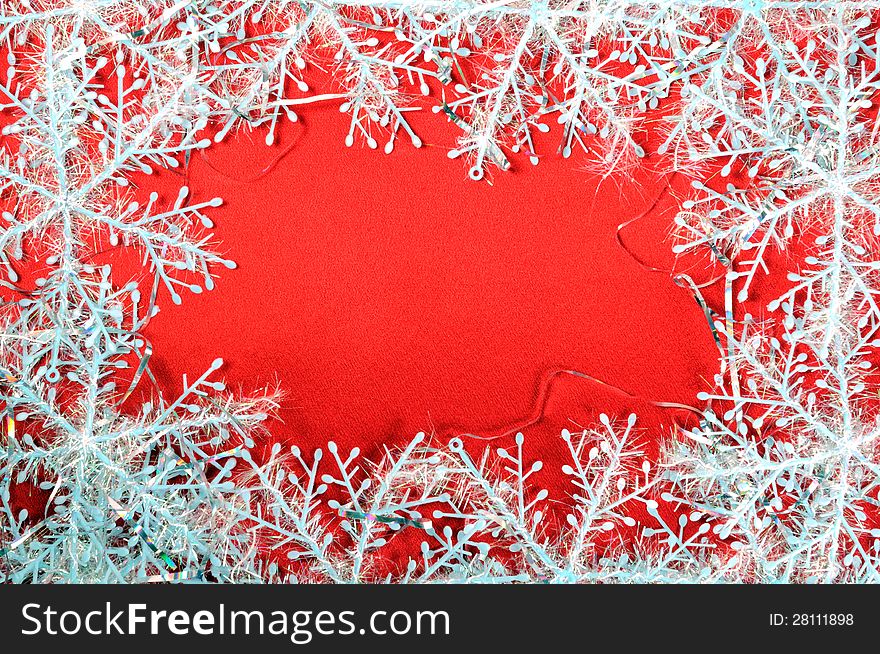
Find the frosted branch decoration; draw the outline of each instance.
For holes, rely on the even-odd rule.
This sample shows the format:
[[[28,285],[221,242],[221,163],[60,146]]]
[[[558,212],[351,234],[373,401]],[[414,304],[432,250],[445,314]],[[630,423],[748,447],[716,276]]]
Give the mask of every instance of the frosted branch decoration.
[[[16,582],[573,582],[875,582],[880,576],[880,388],[875,370],[880,327],[880,52],[878,0],[434,0],[289,1],[285,0],[0,0],[0,127],[0,401],[4,410],[0,459],[0,580]],[[219,198],[195,199],[183,182],[172,202],[131,187],[132,176],[186,168],[192,156],[240,129],[258,129],[272,145],[280,121],[296,121],[315,102],[335,103],[351,120],[340,140],[350,147],[422,147],[413,112],[431,111],[458,136],[450,153],[476,182],[539,162],[537,133],[558,133],[558,154],[606,176],[625,175],[646,164],[688,176],[693,189],[674,220],[675,252],[721,266],[724,306],[711,307],[688,278],[721,351],[714,389],[702,394],[700,423],[667,439],[661,461],[649,461],[635,415],[560,434],[570,495],[555,503],[535,480],[543,465],[521,434],[506,449],[418,435],[374,462],[330,443],[314,452],[272,443],[265,423],[280,401],[275,388],[246,397],[227,391],[220,377],[221,359],[173,393],[158,386],[144,329],[165,302],[214,289],[215,275],[234,266],[210,232]],[[137,254],[142,277],[124,280],[100,255],[108,245]],[[764,277],[787,275],[785,291],[770,300],[755,292]],[[312,70],[330,73],[329,88],[310,88]],[[40,498],[41,512],[22,509],[21,495]]]

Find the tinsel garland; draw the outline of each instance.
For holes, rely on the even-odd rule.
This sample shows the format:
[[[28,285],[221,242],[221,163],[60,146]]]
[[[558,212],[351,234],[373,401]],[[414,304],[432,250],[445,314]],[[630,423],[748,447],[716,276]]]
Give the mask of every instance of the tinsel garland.
[[[872,377],[878,339],[880,63],[876,0],[555,0],[337,1],[235,0],[0,0],[0,42],[8,64],[0,85],[2,118],[0,263],[5,271],[0,348],[4,432],[0,463],[0,579],[17,582],[266,581],[514,582],[876,581],[880,562],[877,379]],[[693,192],[676,217],[678,253],[703,252],[724,269],[725,307],[713,311],[689,277],[676,280],[691,289],[708,316],[707,336],[719,344],[721,367],[698,424],[667,442],[660,466],[643,459],[632,416],[562,437],[572,459],[561,471],[572,481],[571,499],[562,525],[550,525],[547,494],[529,480],[542,464],[528,464],[521,435],[514,449],[471,454],[459,439],[439,445],[421,435],[372,464],[331,444],[316,452],[254,446],[278,397],[236,398],[216,378],[220,359],[172,400],[160,393],[141,407],[131,407],[150,371],[151,348],[141,334],[163,298],[212,289],[218,268],[233,267],[212,246],[210,210],[222,200],[192,203],[184,186],[172,207],[134,201],[128,186],[132,174],[186,166],[190,155],[242,127],[262,128],[271,144],[277,124],[313,101],[336,101],[352,117],[346,143],[393,149],[399,139],[422,145],[407,117],[420,93],[436,100],[435,112],[462,130],[452,157],[466,159],[474,180],[509,169],[516,157],[538,163],[534,135],[556,122],[562,155],[620,175],[650,153],[693,179]],[[799,271],[789,272],[789,288],[756,318],[746,311],[752,281],[768,267],[765,254],[797,235],[814,239]],[[110,266],[89,263],[103,240],[139,251],[154,281],[147,298],[138,284],[118,284]],[[46,494],[45,512],[32,516],[16,507],[16,490],[30,484]],[[304,69],[330,65],[339,89],[314,94],[303,78]],[[400,536],[414,537],[422,549],[390,569],[385,552]],[[650,121],[662,123],[664,136],[657,152],[647,152],[640,135]],[[43,272],[33,281],[20,273],[23,259]]]

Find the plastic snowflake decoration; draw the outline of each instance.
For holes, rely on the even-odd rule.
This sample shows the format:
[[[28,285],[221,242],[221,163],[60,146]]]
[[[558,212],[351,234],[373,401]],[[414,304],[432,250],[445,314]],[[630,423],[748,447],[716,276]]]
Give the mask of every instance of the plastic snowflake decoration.
[[[720,319],[714,326],[726,339],[726,375],[705,399],[723,404],[724,414],[706,411],[707,424],[696,437],[697,446],[673,452],[671,459],[682,475],[678,479],[699,506],[717,515],[716,532],[737,541],[761,580],[877,581],[880,530],[876,529],[878,416],[876,380],[870,378],[878,345],[877,260],[880,211],[878,207],[877,121],[874,107],[880,87],[879,44],[870,17],[838,10],[809,16],[798,27],[800,33],[775,35],[767,29],[755,39],[762,53],[751,64],[732,58],[730,76],[713,84],[689,87],[694,112],[712,123],[703,133],[705,156],[746,159],[749,175],[761,179],[756,189],[712,191],[697,183],[704,196],[691,204],[713,230],[690,242],[711,239],[718,247],[727,242],[742,254],[727,274],[728,316],[737,302],[744,302],[769,243],[785,243],[799,224],[815,240],[800,272],[789,272],[790,289],[768,304],[770,322],[760,323],[746,312],[735,323]],[[742,34],[764,27],[756,14],[743,21]]]
[[[880,544],[877,501],[878,386],[873,371],[878,336],[878,98],[880,67],[876,1],[760,0],[408,1],[162,0],[0,0],[0,47],[8,65],[0,77],[0,262],[4,272],[0,343],[0,393],[5,419],[0,466],[0,575],[11,581],[477,581],[481,582],[876,581]],[[463,157],[474,180],[509,169],[521,159],[537,163],[535,132],[560,131],[559,153],[609,174],[624,174],[649,154],[693,178],[693,192],[676,219],[679,253],[702,253],[724,268],[724,309],[713,310],[691,282],[721,350],[721,368],[697,428],[680,431],[657,466],[642,455],[633,418],[562,436],[571,458],[562,471],[572,483],[566,511],[558,512],[531,476],[541,469],[519,436],[515,451],[471,452],[460,439],[437,445],[421,436],[373,464],[328,443],[329,456],[260,445],[276,393],[237,399],[215,377],[220,360],[171,400],[155,384],[143,330],[163,300],[212,289],[218,269],[233,266],[212,244],[210,210],[220,199],[193,204],[184,185],[172,207],[129,188],[131,174],[185,168],[192,154],[240,128],[261,128],[271,144],[279,123],[316,101],[336,101],[352,118],[344,141],[392,151],[398,139],[422,145],[407,117],[426,103],[461,131],[451,158]],[[784,294],[762,307],[749,294],[772,265],[767,254],[797,241],[811,240]],[[123,283],[99,256],[107,243],[128,247],[142,256],[144,278]],[[305,80],[310,68],[333,71],[333,88],[315,92]],[[39,516],[22,511],[16,498],[24,491],[46,499]],[[660,129],[660,146],[649,152],[649,132]]]

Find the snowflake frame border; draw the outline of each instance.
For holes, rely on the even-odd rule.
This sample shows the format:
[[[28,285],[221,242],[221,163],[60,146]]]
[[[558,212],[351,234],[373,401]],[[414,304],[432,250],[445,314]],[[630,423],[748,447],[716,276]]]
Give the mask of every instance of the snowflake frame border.
[[[869,377],[880,316],[877,305],[878,174],[877,103],[880,46],[873,28],[880,3],[771,0],[593,0],[589,2],[406,2],[164,1],[154,10],[134,0],[105,0],[95,3],[2,0],[0,38],[10,45],[3,108],[19,114],[3,134],[18,141],[18,155],[4,148],[0,190],[17,192],[15,212],[4,212],[0,256],[11,292],[19,292],[15,263],[27,238],[40,235],[51,271],[8,310],[1,333],[7,446],[0,458],[5,574],[18,581],[316,580],[321,581],[876,581],[880,562],[880,529],[874,526],[880,475],[875,456],[880,424],[869,397],[878,384]],[[706,247],[727,268],[724,309],[716,314],[693,288],[722,352],[722,368],[700,425],[669,444],[662,474],[633,465],[632,420],[564,436],[571,447],[575,503],[565,533],[552,537],[543,526],[542,491],[530,487],[521,447],[474,461],[458,441],[442,449],[426,446],[421,436],[370,469],[371,484],[357,481],[357,451],[344,455],[328,444],[337,472],[319,474],[320,449],[309,459],[296,448],[258,461],[250,452],[275,396],[236,399],[212,378],[219,360],[173,401],[160,396],[134,416],[118,407],[149,369],[150,347],[139,335],[164,288],[178,304],[181,290],[211,290],[216,265],[231,266],[198,230],[219,200],[189,204],[186,188],[168,211],[109,197],[131,171],[176,165],[211,142],[201,132],[219,122],[218,140],[242,122],[269,127],[314,100],[339,99],[352,118],[347,144],[389,133],[387,151],[401,134],[421,145],[406,119],[406,84],[422,88],[426,77],[449,83],[479,40],[492,53],[438,110],[463,131],[452,157],[469,157],[471,178],[481,179],[489,167],[507,170],[510,150],[534,157],[533,132],[551,115],[563,126],[563,157],[577,147],[601,152],[597,163],[624,171],[644,156],[633,123],[680,93],[662,149],[676,165],[723,161],[728,175],[735,164],[758,184],[718,189],[694,181],[695,195],[678,215],[679,251]],[[767,308],[783,320],[762,322],[737,314],[770,246],[781,246],[807,221],[821,230],[804,272],[792,274],[792,288]],[[135,287],[113,288],[111,269],[86,265],[87,235],[98,230],[141,250],[156,279],[146,304]],[[331,48],[341,93],[310,96],[300,73],[313,46]],[[406,528],[425,531],[422,558],[384,576],[375,553]],[[35,525],[9,505],[13,485],[39,476],[53,508]],[[640,528],[637,548],[609,547],[599,556],[589,546],[633,522]],[[35,40],[43,47],[23,59],[43,80],[22,95],[15,51]],[[734,19],[719,39],[708,38],[687,26],[728,14]],[[303,564],[295,577],[265,557],[282,543]],[[319,506],[337,513],[350,544],[338,549]],[[94,91],[114,49],[115,97]],[[36,417],[53,435],[46,443],[15,430]],[[251,38],[248,26],[287,20],[285,29]],[[127,358],[136,361],[127,387],[115,388]],[[59,383],[79,389],[72,404],[58,401]],[[736,50],[745,43],[762,54],[744,60]],[[609,52],[597,46],[608,36],[621,46]],[[319,497],[336,488],[347,501]],[[404,45],[395,52],[387,32]]]

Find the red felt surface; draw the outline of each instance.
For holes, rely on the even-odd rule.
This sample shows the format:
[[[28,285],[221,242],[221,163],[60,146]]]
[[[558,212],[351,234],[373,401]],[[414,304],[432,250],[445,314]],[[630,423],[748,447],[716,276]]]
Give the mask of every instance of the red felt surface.
[[[343,448],[358,446],[368,455],[384,444],[398,444],[422,429],[444,438],[464,432],[493,437],[538,421],[530,430],[530,449],[550,464],[565,457],[558,429],[593,423],[601,410],[614,415],[638,411],[649,448],[682,415],[652,407],[651,400],[693,403],[717,370],[717,354],[705,318],[689,292],[675,285],[668,274],[647,271],[616,241],[616,226],[653,206],[668,180],[646,169],[631,180],[602,180],[584,171],[577,159],[557,157],[552,134],[538,167],[517,159],[513,173],[494,173],[490,183],[467,180],[467,164],[446,157],[457,129],[427,112],[413,121],[427,146],[418,150],[403,141],[391,155],[342,143],[350,119],[332,107],[309,107],[301,123],[282,126],[279,143],[266,147],[263,133],[242,133],[194,157],[184,178],[168,173],[138,182],[171,202],[185,181],[198,201],[220,195],[225,205],[211,212],[222,251],[240,265],[235,271],[222,271],[214,292],[186,297],[179,308],[166,299],[148,334],[156,351],[152,364],[163,380],[178,386],[180,373],[201,373],[217,355],[224,357],[226,380],[247,390],[277,381],[286,394],[272,435],[308,450],[334,438]],[[673,266],[668,232],[677,200],[666,192],[649,215],[621,232],[627,247],[643,261],[665,269]],[[608,384],[562,374],[558,370],[576,370]]]

